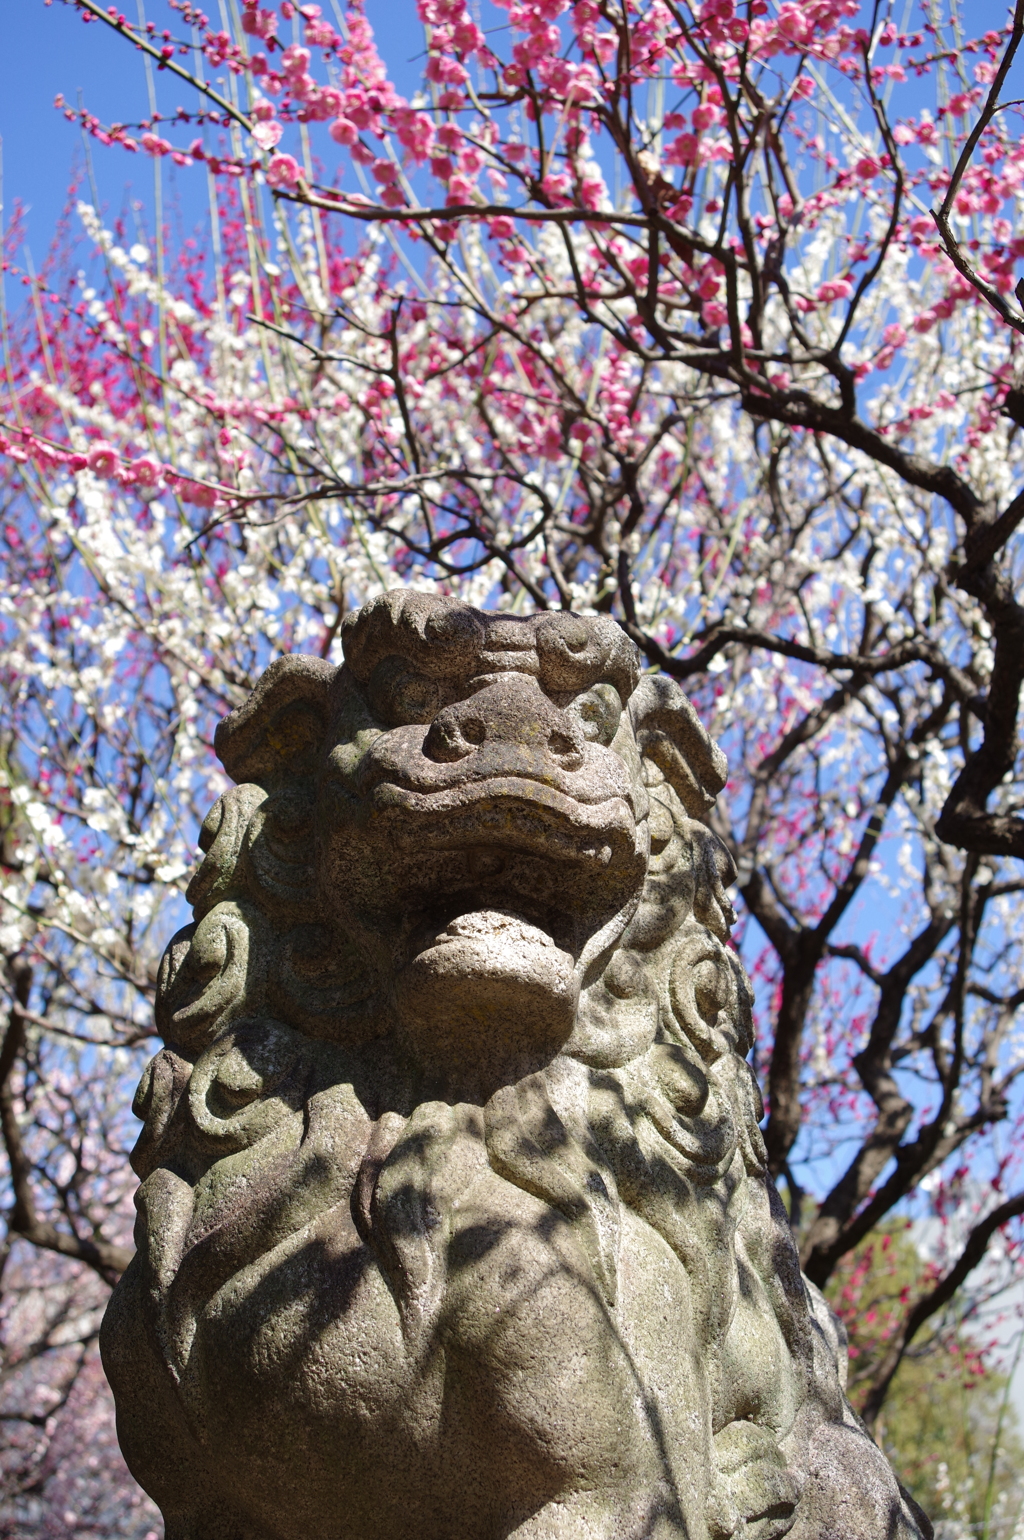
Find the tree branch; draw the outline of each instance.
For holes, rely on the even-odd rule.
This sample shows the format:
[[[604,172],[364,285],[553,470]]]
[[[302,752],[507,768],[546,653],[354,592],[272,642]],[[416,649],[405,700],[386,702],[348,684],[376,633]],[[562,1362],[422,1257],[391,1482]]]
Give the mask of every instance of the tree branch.
[[[1010,39],[978,120],[965,142],[953,172],[942,203],[932,214],[947,254],[957,270],[1015,331],[1024,332],[1024,315],[1011,309],[1000,292],[979,273],[965,256],[950,227],[949,218],[957,191],[983,134],[999,109],[999,98],[1009,70],[1024,34],[1024,0],[1016,0]]]
[[[897,1333],[878,1367],[862,1415],[869,1429],[873,1430],[892,1380],[907,1349],[924,1324],[946,1304],[985,1255],[992,1236],[1010,1220],[1024,1213],[1024,1193],[1020,1193],[999,1206],[973,1228],[957,1262],[932,1290],[920,1298],[908,1314],[901,1330]]]
[[[112,1286],[127,1267],[134,1251],[99,1238],[86,1238],[62,1231],[38,1216],[31,1184],[32,1166],[25,1152],[18,1121],[12,1082],[13,1071],[24,1044],[24,1022],[32,985],[32,970],[28,963],[18,959],[12,966],[14,998],[0,1055],[0,1124],[8,1157],[14,1201],[8,1217],[9,1231],[34,1245],[86,1263]]]

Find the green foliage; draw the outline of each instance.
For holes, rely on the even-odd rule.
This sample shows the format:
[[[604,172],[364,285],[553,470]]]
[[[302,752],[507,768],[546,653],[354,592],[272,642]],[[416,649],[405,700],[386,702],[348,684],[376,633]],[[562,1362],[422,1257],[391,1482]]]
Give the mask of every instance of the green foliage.
[[[934,1333],[911,1346],[893,1380],[876,1435],[904,1484],[937,1525],[938,1534],[950,1540],[976,1536],[986,1540],[1010,1540],[1024,1520],[1024,1449],[1010,1397],[1008,1377],[990,1368],[969,1332],[954,1319],[944,1319]],[[852,1254],[834,1276],[827,1294],[850,1334],[850,1396],[856,1408],[863,1404],[882,1356],[909,1305],[929,1283],[929,1272],[904,1225],[894,1225],[875,1235]]]

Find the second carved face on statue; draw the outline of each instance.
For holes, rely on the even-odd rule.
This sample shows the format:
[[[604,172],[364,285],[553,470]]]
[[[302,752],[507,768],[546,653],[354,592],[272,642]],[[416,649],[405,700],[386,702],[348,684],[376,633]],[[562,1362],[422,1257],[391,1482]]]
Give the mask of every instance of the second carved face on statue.
[[[614,621],[554,614],[522,618],[488,615],[430,595],[387,595],[360,611],[343,631],[347,669],[317,672],[312,659],[288,660],[270,670],[248,706],[223,724],[217,748],[234,778],[272,788],[247,842],[256,885],[271,898],[278,888],[294,922],[297,895],[317,932],[320,978],[306,977],[306,992],[323,986],[324,931],[331,933],[344,970],[359,972],[363,993],[348,1016],[355,1038],[386,1035],[439,1085],[485,1097],[496,1084],[521,1075],[566,1047],[600,1059],[603,1015],[620,1054],[642,1046],[622,1039],[653,1031],[657,1002],[636,1000],[639,983],[616,952],[624,936],[643,950],[656,946],[674,926],[674,888],[682,905],[692,897],[692,860],[680,860],[683,813],[703,814],[724,781],[724,763],[680,692],[666,680],[641,680],[637,650]],[[272,786],[275,765],[288,769],[279,788]],[[579,1011],[588,990],[592,1009]]]

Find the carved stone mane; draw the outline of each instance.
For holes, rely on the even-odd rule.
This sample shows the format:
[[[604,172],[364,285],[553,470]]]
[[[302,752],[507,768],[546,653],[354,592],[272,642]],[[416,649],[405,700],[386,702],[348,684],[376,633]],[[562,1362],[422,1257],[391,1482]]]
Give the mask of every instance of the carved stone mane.
[[[725,762],[675,683],[640,674],[637,650],[609,618],[488,615],[453,601],[397,590],[345,619],[343,667],[301,656],[280,658],[217,732],[216,749],[235,786],[216,803],[200,834],[205,857],[188,890],[196,921],[172,939],[160,970],[156,1021],[167,1046],[149,1065],[137,1094],[138,1253],[110,1302],[102,1340],[127,1463],[164,1511],[168,1540],[758,1540],[905,1540],[931,1533],[844,1401],[845,1345],[825,1303],[802,1279],[785,1215],[765,1167],[760,1097],[746,1058],[752,1043],[749,981],[729,944],[731,859],[703,821],[726,779]]]

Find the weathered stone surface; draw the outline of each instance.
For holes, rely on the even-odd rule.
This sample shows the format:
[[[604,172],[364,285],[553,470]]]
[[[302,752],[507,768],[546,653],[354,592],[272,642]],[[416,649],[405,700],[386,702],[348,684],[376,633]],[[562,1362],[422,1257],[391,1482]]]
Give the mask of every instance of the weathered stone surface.
[[[217,752],[237,785],[217,803],[202,830],[205,858],[189,889],[196,921],[171,941],[160,974],[157,1020],[166,1043],[139,1086],[137,1257],[112,1298],[102,1338],[126,1459],[164,1511],[169,1540],[726,1540],[904,1540],[930,1533],[844,1401],[845,1345],[823,1299],[803,1283],[781,1203],[765,1171],[759,1095],[745,1057],[751,1045],[750,986],[728,942],[730,858],[701,820],[725,781],[725,762],[674,683],[640,676],[636,651],[613,621],[557,614],[516,620],[415,593],[391,592],[346,620],[344,668],[301,656],[280,659],[217,733]]]

